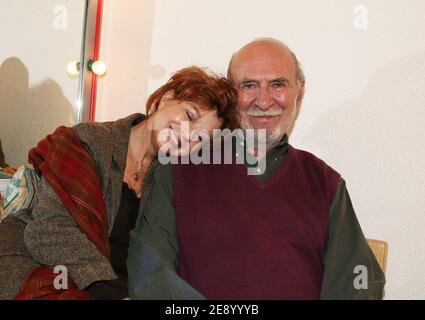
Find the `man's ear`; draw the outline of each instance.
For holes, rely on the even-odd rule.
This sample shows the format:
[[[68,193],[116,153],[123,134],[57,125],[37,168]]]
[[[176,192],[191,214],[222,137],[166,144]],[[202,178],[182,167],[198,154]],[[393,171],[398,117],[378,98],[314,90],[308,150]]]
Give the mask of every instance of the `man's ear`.
[[[300,85],[298,89],[298,95],[296,101],[296,111],[294,119],[290,127],[287,132],[288,136],[290,136],[294,128],[296,122],[300,113],[301,106],[304,95],[305,85],[305,81],[303,81]]]
[[[305,81],[302,81],[302,82],[299,87],[298,92],[297,100],[296,103],[297,109],[300,109],[304,95],[305,89]]]

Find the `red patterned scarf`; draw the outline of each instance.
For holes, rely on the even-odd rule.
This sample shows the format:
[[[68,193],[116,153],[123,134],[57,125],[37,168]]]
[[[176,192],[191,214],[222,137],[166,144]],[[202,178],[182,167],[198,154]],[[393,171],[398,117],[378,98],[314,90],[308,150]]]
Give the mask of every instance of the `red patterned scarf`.
[[[108,218],[102,192],[101,183],[96,171],[95,163],[72,128],[61,126],[52,134],[40,141],[36,147],[29,151],[29,161],[39,173],[43,175],[58,195],[82,231],[110,262],[110,251],[108,235]],[[26,299],[90,299],[90,295],[78,289],[71,279],[66,290],[58,290],[52,285],[56,275],[51,268],[42,267],[31,272],[21,288],[21,292],[14,298],[19,300]]]

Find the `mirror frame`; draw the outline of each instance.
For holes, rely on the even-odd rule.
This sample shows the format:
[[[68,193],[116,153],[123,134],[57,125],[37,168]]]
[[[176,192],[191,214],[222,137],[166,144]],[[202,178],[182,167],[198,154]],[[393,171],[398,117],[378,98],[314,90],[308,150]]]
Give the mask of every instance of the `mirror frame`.
[[[93,121],[95,117],[95,112],[97,81],[97,75],[88,69],[89,61],[93,62],[98,60],[99,54],[102,20],[103,0],[86,0],[85,4],[81,51],[80,62],[80,72],[78,88],[77,105],[76,104],[77,115],[76,117],[77,123],[89,121]]]

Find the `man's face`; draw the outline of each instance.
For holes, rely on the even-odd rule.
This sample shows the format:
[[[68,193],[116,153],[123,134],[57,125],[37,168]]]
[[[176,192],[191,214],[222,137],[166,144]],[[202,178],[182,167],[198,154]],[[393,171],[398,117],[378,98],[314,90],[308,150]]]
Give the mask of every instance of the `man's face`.
[[[267,144],[272,145],[280,141],[283,136],[293,124],[297,113],[297,101],[301,96],[301,90],[303,90],[303,85],[299,87],[296,80],[296,68],[294,60],[289,51],[270,43],[262,43],[258,44],[254,43],[244,48],[238,53],[233,62],[231,71],[233,81],[239,92],[238,105],[241,118],[241,127],[244,129],[266,129],[267,135]]]

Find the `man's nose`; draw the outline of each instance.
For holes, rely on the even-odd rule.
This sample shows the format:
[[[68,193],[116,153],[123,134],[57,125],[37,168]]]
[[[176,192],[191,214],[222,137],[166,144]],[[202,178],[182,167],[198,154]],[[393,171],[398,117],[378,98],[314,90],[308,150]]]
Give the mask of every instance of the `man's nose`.
[[[273,103],[273,99],[272,95],[267,87],[264,87],[259,89],[257,96],[256,104],[259,109],[263,110],[267,110],[271,107]]]

